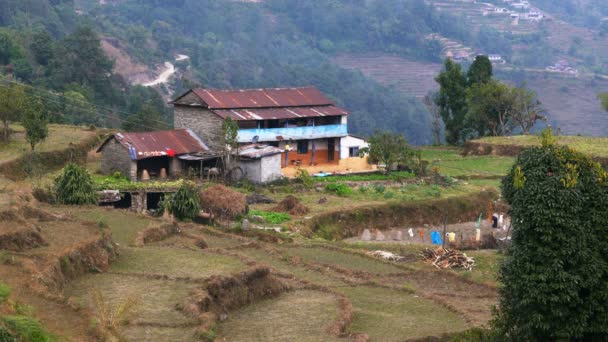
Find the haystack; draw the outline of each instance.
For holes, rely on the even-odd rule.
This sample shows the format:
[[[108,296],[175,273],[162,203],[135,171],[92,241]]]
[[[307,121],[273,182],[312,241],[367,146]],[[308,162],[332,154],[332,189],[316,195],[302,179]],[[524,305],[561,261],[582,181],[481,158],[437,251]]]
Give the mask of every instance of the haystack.
[[[213,214],[216,218],[232,220],[237,215],[246,213],[247,209],[247,204],[245,195],[231,189],[222,185],[216,185],[204,190],[200,193],[201,207],[205,212]]]
[[[302,204],[299,199],[291,195],[289,195],[276,206],[272,211],[281,212],[285,212],[295,216],[302,215],[309,213],[310,209]]]

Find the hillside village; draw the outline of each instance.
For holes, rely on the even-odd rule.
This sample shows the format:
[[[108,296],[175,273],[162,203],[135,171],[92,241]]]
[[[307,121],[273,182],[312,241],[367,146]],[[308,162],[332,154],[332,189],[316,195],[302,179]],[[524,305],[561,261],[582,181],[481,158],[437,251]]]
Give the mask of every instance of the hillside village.
[[[312,2],[231,1],[224,5],[206,0],[153,5],[127,1],[78,1],[46,8],[75,10],[75,16],[103,24],[103,36],[87,26],[59,39],[36,32],[3,41],[13,49],[5,56],[0,43],[0,282],[0,342],[119,341],[329,341],[338,342],[395,341],[604,341],[608,335],[608,274],[606,208],[608,201],[608,141],[605,123],[597,122],[587,108],[608,112],[608,95],[600,78],[588,85],[589,70],[579,58],[556,51],[552,64],[526,68],[545,89],[538,91],[502,77],[518,70],[530,47],[515,43],[508,55],[495,52],[492,42],[474,42],[450,23],[438,30],[436,19],[465,21],[477,37],[525,36],[565,22],[527,0],[440,0],[375,5],[381,14],[397,6],[405,15],[382,23],[369,37],[400,27],[393,22],[428,13],[428,26],[410,40],[422,45],[357,50],[361,41],[342,41],[326,32],[313,39],[313,31],[332,26],[334,17],[324,17],[311,31],[295,29],[309,18],[327,15],[323,10],[356,16],[367,6],[338,1],[326,7]],[[212,19],[217,28],[229,19],[234,41],[215,31],[181,41],[170,19],[175,9],[191,9],[206,7],[192,27]],[[244,66],[238,63],[248,29],[258,40],[275,29],[289,29],[299,43],[276,39],[269,45],[260,44]],[[158,16],[151,28],[124,24],[144,12],[152,18]],[[300,52],[288,57],[260,51],[280,46]],[[314,39],[316,52],[293,49]],[[583,37],[580,45],[587,49],[602,38]],[[276,26],[259,30],[258,14]],[[24,60],[32,66],[29,82],[23,78]],[[321,58],[321,64],[302,64],[298,58]],[[554,112],[555,105],[573,116],[565,118]],[[546,93],[564,100],[545,104]],[[567,89],[590,92],[583,99]],[[180,22],[186,23],[193,13],[182,12]],[[438,54],[427,61],[420,52]],[[379,14],[371,10],[356,20]],[[0,39],[14,32],[0,29]],[[58,15],[50,27],[64,23]],[[412,98],[395,100],[399,92]],[[107,14],[125,11],[125,18]]]

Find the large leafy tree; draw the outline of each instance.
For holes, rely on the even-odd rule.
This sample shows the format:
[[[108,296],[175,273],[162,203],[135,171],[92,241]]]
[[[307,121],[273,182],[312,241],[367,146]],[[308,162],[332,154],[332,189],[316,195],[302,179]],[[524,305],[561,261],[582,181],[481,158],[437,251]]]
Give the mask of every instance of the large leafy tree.
[[[436,104],[438,105],[440,114],[445,124],[446,136],[446,141],[451,144],[458,144],[463,142],[463,136],[462,136],[467,108],[466,98],[467,80],[461,68],[460,64],[454,62],[450,59],[445,60],[444,70],[436,77],[436,81],[440,84],[440,89],[435,99]]]
[[[410,163],[415,154],[404,135],[384,131],[375,133],[368,139],[369,147],[360,150],[360,154],[368,154],[370,162],[382,164],[386,166],[386,173],[390,173],[392,166],[401,163]]]
[[[48,118],[47,114],[43,109],[41,101],[35,98],[28,98],[28,105],[24,111],[21,120],[21,122],[25,129],[26,133],[26,139],[30,146],[33,153],[36,145],[46,139],[48,135]]]
[[[608,93],[603,93],[599,95],[598,96],[598,97],[600,100],[604,109],[607,111],[608,111]]]
[[[467,122],[481,136],[491,135],[496,136],[501,136],[509,134],[514,126],[513,118],[513,114],[515,110],[515,97],[513,88],[501,82],[492,80],[491,82],[475,84],[467,90],[467,103],[468,107]]]
[[[0,80],[0,119],[3,124],[3,133],[2,131],[3,141],[6,145],[9,141],[10,130],[9,126],[10,122],[18,119],[22,112],[26,104],[25,88],[22,86],[11,82]]]
[[[516,341],[539,341],[576,340],[585,341],[604,340],[608,333],[608,258],[606,251],[608,247],[608,191],[608,173],[589,157],[564,146],[555,145],[551,136],[546,133],[542,146],[525,149],[518,157],[514,166],[502,182],[502,194],[509,204],[513,225],[512,245],[500,274],[502,284],[500,306],[494,323],[500,335]]]
[[[482,83],[486,83],[491,81],[493,77],[493,67],[491,62],[486,54],[477,56],[467,72],[467,78],[469,86],[476,84]]]
[[[515,110],[513,116],[513,120],[516,125],[518,125],[524,135],[528,135],[536,123],[540,120],[546,121],[545,109],[534,91],[526,88],[515,88],[512,90],[515,103]]]

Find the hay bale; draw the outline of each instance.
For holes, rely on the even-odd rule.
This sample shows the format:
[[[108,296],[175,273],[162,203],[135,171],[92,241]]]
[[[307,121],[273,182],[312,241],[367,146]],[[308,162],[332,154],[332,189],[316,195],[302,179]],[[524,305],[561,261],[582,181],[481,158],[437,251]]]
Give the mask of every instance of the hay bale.
[[[295,196],[289,195],[283,200],[274,208],[273,207],[272,211],[285,212],[295,216],[302,215],[309,213],[310,209],[302,204]]]
[[[237,215],[246,213],[247,209],[246,196],[223,185],[216,185],[204,190],[200,193],[201,207],[205,212],[213,214],[216,218],[232,220]]]

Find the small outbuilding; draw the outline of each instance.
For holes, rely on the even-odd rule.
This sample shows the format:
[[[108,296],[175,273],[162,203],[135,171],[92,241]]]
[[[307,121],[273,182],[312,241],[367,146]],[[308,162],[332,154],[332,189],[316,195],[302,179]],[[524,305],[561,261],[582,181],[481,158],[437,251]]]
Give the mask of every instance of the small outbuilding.
[[[276,147],[267,145],[251,144],[239,148],[239,165],[242,169],[246,178],[252,182],[257,184],[268,183],[280,179],[282,176],[281,170],[282,166],[282,160],[281,156],[283,152],[282,150]]]
[[[161,179],[169,177],[177,177],[183,174],[187,162],[179,157],[191,154],[203,154],[210,153],[209,149],[198,136],[189,129],[177,129],[173,130],[142,132],[127,132],[114,134],[105,140],[97,151],[101,156],[101,171],[105,174],[112,174],[118,171],[133,181],[147,180],[156,178]]]
[[[368,147],[369,145],[366,140],[360,137],[352,135],[349,135],[341,139],[340,154],[341,154],[340,159],[346,159],[355,157],[359,157],[359,151],[363,148]]]

